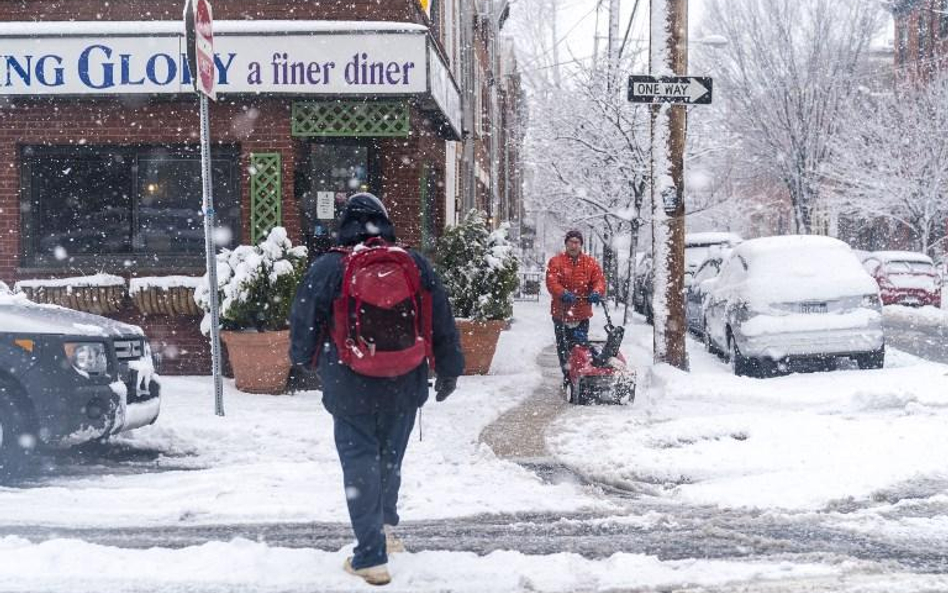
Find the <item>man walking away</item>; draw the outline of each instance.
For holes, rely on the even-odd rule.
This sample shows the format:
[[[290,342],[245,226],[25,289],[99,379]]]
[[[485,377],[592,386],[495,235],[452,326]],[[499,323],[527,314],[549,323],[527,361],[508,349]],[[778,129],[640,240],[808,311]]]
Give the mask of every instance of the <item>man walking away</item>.
[[[564,376],[563,385],[568,384],[568,348],[573,336],[588,336],[589,320],[593,316],[592,305],[600,302],[605,290],[605,282],[603,273],[595,258],[583,253],[583,235],[577,230],[571,230],[566,233],[564,241],[565,250],[551,258],[547,264],[546,281],[547,288],[552,297],[551,311],[560,366]]]
[[[314,261],[297,292],[291,315],[291,361],[298,366],[317,369],[323,385],[323,404],[333,417],[335,443],[342,467],[349,516],[357,542],[353,556],[345,560],[345,570],[376,586],[391,582],[387,568],[388,554],[405,549],[392,530],[399,522],[397,507],[402,462],[418,409],[427,401],[429,365],[433,364],[436,372],[436,401],[443,401],[455,390],[457,379],[465,367],[454,319],[443,285],[429,262],[420,254],[395,246],[395,230],[381,201],[371,194],[361,193],[349,197],[341,216],[336,248]]]

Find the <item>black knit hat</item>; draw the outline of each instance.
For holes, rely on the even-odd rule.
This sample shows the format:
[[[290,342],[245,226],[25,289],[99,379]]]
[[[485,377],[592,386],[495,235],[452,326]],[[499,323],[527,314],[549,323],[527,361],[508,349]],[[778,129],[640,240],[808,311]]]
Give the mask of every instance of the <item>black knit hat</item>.
[[[576,230],[569,230],[566,234],[564,240],[564,244],[573,238],[578,238],[581,244],[585,244],[584,243],[583,237],[580,231]]]
[[[358,193],[348,198],[341,215],[337,239],[338,243],[345,246],[355,245],[373,236],[379,236],[393,244],[396,240],[393,226],[389,218],[387,211],[381,201],[375,196],[369,193]]]

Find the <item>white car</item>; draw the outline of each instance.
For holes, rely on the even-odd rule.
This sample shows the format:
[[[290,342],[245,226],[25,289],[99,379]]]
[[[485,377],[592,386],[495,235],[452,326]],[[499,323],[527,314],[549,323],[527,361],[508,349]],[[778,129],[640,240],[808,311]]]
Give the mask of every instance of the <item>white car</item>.
[[[686,273],[695,273],[698,267],[709,257],[717,253],[725,252],[731,248],[741,243],[743,239],[739,235],[729,232],[700,232],[685,234],[685,267]]]
[[[772,374],[779,363],[795,359],[827,359],[839,357],[853,357],[860,368],[882,368],[885,350],[880,297],[876,283],[864,269],[848,245],[836,239],[818,236],[779,236],[746,241],[733,249],[716,278],[705,281],[705,341],[708,349],[725,352],[736,375],[763,376]]]

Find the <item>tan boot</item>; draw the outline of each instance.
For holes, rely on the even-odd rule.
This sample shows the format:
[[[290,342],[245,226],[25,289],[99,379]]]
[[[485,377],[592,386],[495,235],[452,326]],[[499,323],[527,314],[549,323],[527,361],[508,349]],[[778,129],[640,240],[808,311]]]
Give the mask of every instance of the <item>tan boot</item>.
[[[394,526],[385,524],[383,528],[385,534],[386,544],[386,554],[402,553],[406,551],[406,547],[400,538],[395,533]]]
[[[348,557],[345,561],[344,566],[344,570],[348,573],[361,578],[371,585],[385,585],[391,582],[391,578],[387,569],[387,565],[383,564],[359,569],[353,569],[351,562],[353,557]]]

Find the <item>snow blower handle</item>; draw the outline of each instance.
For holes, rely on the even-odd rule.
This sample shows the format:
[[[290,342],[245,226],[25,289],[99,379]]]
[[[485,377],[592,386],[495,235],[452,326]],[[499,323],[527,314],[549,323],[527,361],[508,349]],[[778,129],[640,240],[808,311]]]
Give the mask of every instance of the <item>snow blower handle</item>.
[[[606,298],[600,298],[598,303],[602,308],[606,318],[607,322],[606,327],[607,331],[611,331],[615,327],[612,322],[606,302]],[[594,304],[589,301],[588,296],[577,296],[577,301],[583,301],[590,302],[590,304]]]

